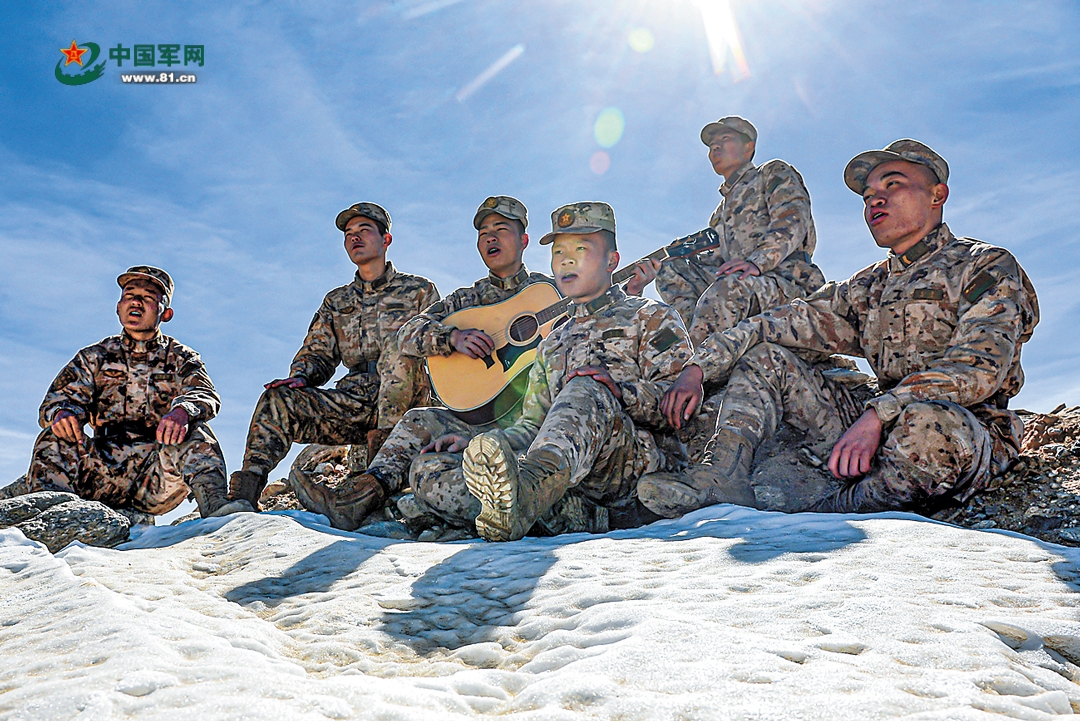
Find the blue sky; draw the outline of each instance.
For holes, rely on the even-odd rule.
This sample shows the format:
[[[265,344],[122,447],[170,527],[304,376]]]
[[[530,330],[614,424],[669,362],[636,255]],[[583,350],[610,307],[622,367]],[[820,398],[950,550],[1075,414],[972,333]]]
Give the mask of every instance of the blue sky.
[[[637,0],[400,0],[393,2],[4,3],[5,70],[0,77],[0,405],[0,485],[26,472],[41,399],[54,375],[80,348],[117,331],[115,275],[133,263],[160,264],[176,279],[175,318],[164,330],[200,351],[224,401],[214,425],[231,469],[239,467],[249,415],[265,381],[283,376],[323,295],[353,275],[333,222],[337,211],[361,199],[381,203],[395,218],[390,256],[400,269],[432,278],[444,294],[483,275],[470,217],[489,194],[512,194],[527,203],[537,240],[555,206],[576,200],[603,199],[616,208],[622,257],[631,260],[705,225],[719,195],[698,131],[707,122],[733,112],[753,120],[760,132],[757,160],[781,157],[800,169],[810,189],[819,240],[816,257],[828,278],[842,278],[881,257],[861,219],[861,202],[841,181],[849,157],[901,137],[919,138],[941,152],[953,169],[946,218],[955,232],[1011,248],[1029,273],[1039,293],[1043,319],[1023,353],[1028,382],[1016,405],[1038,410],[1080,402],[1075,292],[1080,256],[1077,227],[1080,6],[1072,2],[891,2],[836,0]],[[206,52],[194,86],[123,85],[113,61],[98,81],[75,87],[60,84],[52,71],[72,39],[101,45],[201,44]],[[712,44],[703,17],[724,16],[727,7],[738,29],[737,46]],[[605,150],[593,131],[598,116],[611,107],[625,120],[619,141]],[[546,250],[533,243],[525,258],[534,269],[547,268]],[[730,27],[713,25],[713,38],[731,38]]]

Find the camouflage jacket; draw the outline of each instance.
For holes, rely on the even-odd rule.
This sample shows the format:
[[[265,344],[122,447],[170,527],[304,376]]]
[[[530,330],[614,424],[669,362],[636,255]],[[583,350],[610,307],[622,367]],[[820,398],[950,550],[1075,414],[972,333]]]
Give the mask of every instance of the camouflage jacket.
[[[603,295],[589,303],[571,305],[571,319],[554,330],[539,346],[536,360],[532,367],[520,417],[515,424],[504,431],[513,448],[526,449],[537,434],[546,414],[566,382],[568,372],[584,366],[605,366],[621,390],[623,408],[641,429],[669,430],[660,410],[660,402],[664,393],[692,356],[692,347],[681,318],[670,306],[642,297],[628,296],[618,287],[612,287]]]
[[[666,263],[694,263],[717,266],[728,260],[745,259],[755,264],[763,274],[772,272],[794,281],[808,292],[816,290],[823,277],[810,259],[816,247],[816,232],[811,212],[810,198],[802,177],[794,167],[781,160],[770,160],[760,166],[748,163],[726,179],[719,190],[723,198],[708,222],[722,238],[721,246],[691,259],[672,259]]]
[[[1009,251],[968,238],[956,238],[944,223],[901,256],[893,254],[844,281],[829,283],[811,296],[761,314],[703,340],[692,362],[701,367],[707,380],[721,379],[748,349],[759,342],[773,342],[787,347],[865,357],[877,376],[882,394],[868,402],[884,423],[894,420],[905,406],[915,401],[946,400],[967,407],[990,401],[1000,402],[1019,393],[1024,378],[1020,363],[1021,344],[1029,339],[1039,318],[1038,300],[1026,274]]]
[[[340,362],[350,372],[336,383],[337,389],[377,394],[380,429],[386,426],[382,419],[394,420],[404,413],[411,399],[390,398],[397,386],[414,387],[418,380],[410,376],[423,372],[417,364],[401,364],[396,334],[403,324],[439,298],[438,290],[432,282],[419,276],[397,272],[392,263],[387,262],[384,274],[373,281],[363,281],[358,274],[352,282],[329,292],[313,318],[302,347],[293,360],[289,375],[304,377],[310,386],[320,386],[331,379]]]
[[[47,429],[61,410],[70,411],[82,422],[97,428],[121,423],[156,428],[162,417],[176,407],[182,407],[193,421],[207,422],[219,412],[220,399],[197,352],[161,333],[149,341],[136,341],[125,332],[105,339],[81,350],[61,371],[53,382],[40,407],[38,424]]]
[[[450,315],[463,309],[494,304],[508,299],[530,284],[541,282],[554,283],[553,279],[540,273],[531,272],[523,265],[519,272],[505,280],[492,274],[475,282],[472,286],[460,288],[425,309],[402,327],[398,336],[402,354],[410,357],[421,358],[437,355],[448,356],[454,351],[449,339],[454,328],[440,322]]]

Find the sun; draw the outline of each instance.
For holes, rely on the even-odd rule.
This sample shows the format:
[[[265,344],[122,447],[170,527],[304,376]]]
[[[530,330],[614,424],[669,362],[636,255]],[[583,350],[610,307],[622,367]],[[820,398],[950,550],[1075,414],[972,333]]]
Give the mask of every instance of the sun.
[[[731,75],[736,82],[750,77],[750,70],[743,49],[741,37],[737,23],[731,9],[729,0],[691,0],[700,12],[708,41],[714,74],[719,75],[723,74],[727,68],[728,56],[732,59]]]

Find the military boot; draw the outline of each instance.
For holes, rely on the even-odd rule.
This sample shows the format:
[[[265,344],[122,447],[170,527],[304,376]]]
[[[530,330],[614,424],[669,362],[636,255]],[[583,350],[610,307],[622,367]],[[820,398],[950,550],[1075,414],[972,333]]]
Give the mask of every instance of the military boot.
[[[608,509],[577,493],[569,491],[537,520],[532,533],[542,532],[553,536],[569,533],[607,533],[610,527]]]
[[[647,474],[638,481],[637,492],[640,502],[651,511],[665,518],[676,518],[703,507],[719,503],[732,503],[756,508],[756,498],[750,482],[750,471],[754,450],[749,441],[733,431],[723,428],[714,436],[711,457],[678,473],[658,472]]]
[[[258,510],[260,496],[267,483],[268,474],[262,471],[240,470],[232,473],[229,482],[228,498],[230,501],[243,500],[247,501],[254,511]]]
[[[525,457],[520,462],[501,433],[489,432],[474,437],[465,451],[462,466],[468,491],[481,502],[481,511],[475,521],[478,534],[489,541],[509,541],[522,539],[539,518],[561,497],[569,480],[570,473],[566,463],[554,453],[541,451],[533,457]]]
[[[371,513],[378,509],[389,495],[388,488],[376,469],[371,469],[359,475],[351,475],[331,493],[331,501],[325,513],[330,520],[332,527],[348,531],[355,531]]]
[[[202,518],[218,517],[240,512],[254,512],[254,508],[246,499],[240,498],[230,501],[224,489],[216,483],[194,483],[190,484]]]

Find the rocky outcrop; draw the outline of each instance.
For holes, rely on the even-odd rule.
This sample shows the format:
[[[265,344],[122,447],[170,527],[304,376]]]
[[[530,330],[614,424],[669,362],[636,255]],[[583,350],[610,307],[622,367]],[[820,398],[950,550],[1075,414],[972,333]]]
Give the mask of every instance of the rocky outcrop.
[[[28,538],[43,543],[54,553],[75,540],[93,546],[113,547],[127,540],[129,536],[130,522],[124,515],[98,502],[84,500],[73,494],[60,492],[36,492],[0,501],[0,528],[16,527]]]

